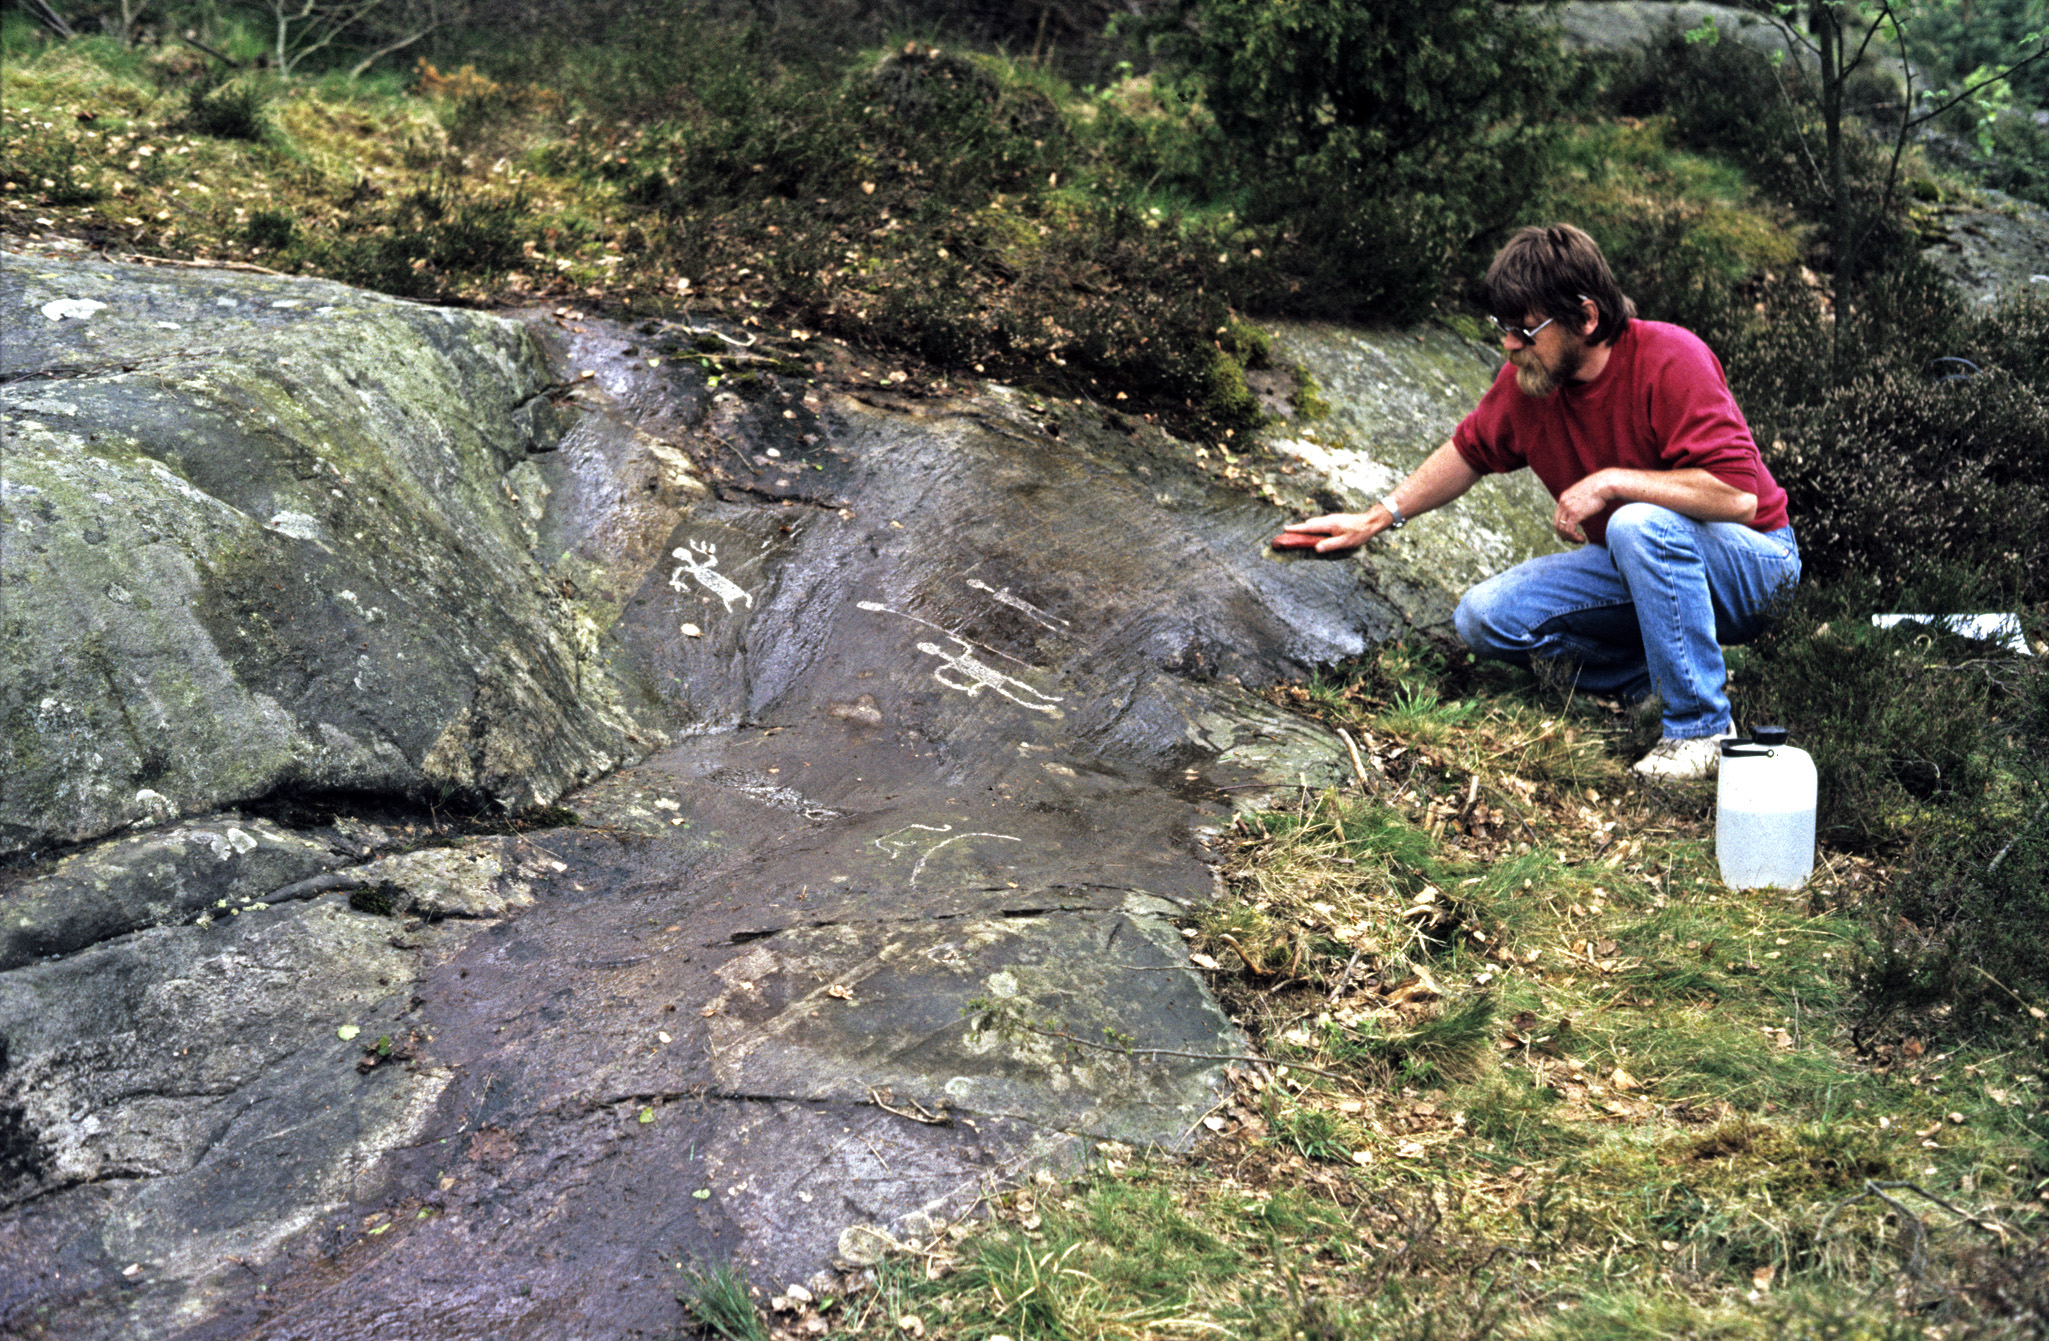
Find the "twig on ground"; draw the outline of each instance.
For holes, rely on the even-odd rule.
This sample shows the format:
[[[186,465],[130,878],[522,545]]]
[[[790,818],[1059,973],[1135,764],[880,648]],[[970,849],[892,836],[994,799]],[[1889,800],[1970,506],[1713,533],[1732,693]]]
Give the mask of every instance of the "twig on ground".
[[[2025,824],[2021,825],[1993,859],[1986,870],[1988,875],[1996,871],[2019,841],[2022,835],[2039,820],[2045,811],[2049,811],[2049,801],[2045,801],[2035,812]]]
[[[1356,948],[1345,967],[1340,973],[1327,998],[1330,1003],[1336,1002],[1349,982],[1351,974],[1364,953],[1363,948]]]
[[[1343,726],[1336,728],[1349,753],[1351,761],[1362,790],[1370,790],[1370,783],[1357,745],[1351,735]]]
[[[953,1116],[943,1110],[935,1115],[913,1100],[905,1100],[910,1106],[909,1110],[893,1106],[884,1098],[895,1098],[890,1090],[870,1087],[868,1091],[869,1101],[884,1111],[925,1125],[950,1126],[954,1124]]]
[[[295,277],[288,274],[251,263],[225,260],[185,260],[134,253],[121,256],[110,255],[109,259],[130,263],[190,268],[220,269],[247,272],[279,277]]]
[[[1909,1276],[1918,1280],[1925,1266],[1925,1252],[1929,1231],[1922,1219],[1898,1199],[1889,1194],[1893,1191],[1911,1191],[1954,1215],[1961,1221],[1992,1235],[2004,1243],[2010,1241],[2012,1230],[2004,1224],[1962,1209],[1911,1181],[1881,1182],[1867,1178],[1862,1190],[1840,1201],[1827,1212],[1817,1226],[1815,1236],[1818,1241],[1837,1214],[1848,1207],[1867,1198],[1874,1198],[1891,1208],[1913,1232],[1913,1247],[1906,1266]]]

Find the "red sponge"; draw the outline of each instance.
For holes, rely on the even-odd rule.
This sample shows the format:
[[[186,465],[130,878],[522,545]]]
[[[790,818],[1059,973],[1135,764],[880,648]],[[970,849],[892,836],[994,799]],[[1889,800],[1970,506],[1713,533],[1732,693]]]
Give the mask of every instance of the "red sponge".
[[[1322,534],[1299,532],[1284,532],[1275,536],[1271,543],[1274,549],[1295,549],[1312,548],[1329,537]]]

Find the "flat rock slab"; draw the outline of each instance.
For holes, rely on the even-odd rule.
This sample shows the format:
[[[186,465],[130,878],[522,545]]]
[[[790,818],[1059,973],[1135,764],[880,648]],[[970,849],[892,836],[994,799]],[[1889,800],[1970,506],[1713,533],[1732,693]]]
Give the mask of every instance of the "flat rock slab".
[[[1212,891],[1205,841],[1239,801],[1342,781],[1343,746],[1261,701],[1255,688],[1363,650],[1406,624],[1353,566],[1272,556],[1278,510],[1200,479],[1157,429],[1004,391],[944,403],[865,403],[768,372],[717,387],[645,329],[527,317],[564,402],[561,436],[498,468],[527,503],[528,562],[604,619],[606,684],[644,686],[670,743],[562,799],[577,825],[418,849],[401,828],[323,812],[290,831],[235,813],[191,818],[17,877],[0,905],[27,918],[0,1001],[0,1322],[29,1335],[72,1337],[671,1336],[683,1270],[731,1262],[766,1286],[867,1266],[890,1241],[929,1237],[1006,1179],[1087,1159],[1099,1141],[1184,1148],[1243,1044],[1189,967],[1175,920]],[[231,827],[256,846],[174,897],[92,888],[93,871],[154,869]],[[249,884],[257,848],[284,865]]]

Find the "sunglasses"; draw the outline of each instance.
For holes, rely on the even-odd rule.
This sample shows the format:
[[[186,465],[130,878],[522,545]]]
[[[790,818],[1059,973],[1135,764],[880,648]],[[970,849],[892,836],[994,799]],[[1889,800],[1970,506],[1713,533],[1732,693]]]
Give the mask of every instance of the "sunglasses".
[[[1538,333],[1555,322],[1556,318],[1550,318],[1532,328],[1508,323],[1490,315],[1487,320],[1501,336],[1513,336],[1525,344],[1533,344]],[[1585,295],[1578,295],[1580,302],[1585,303],[1593,301]]]
[[[1534,327],[1527,327],[1506,323],[1495,317],[1489,315],[1488,320],[1499,335],[1506,336],[1513,336],[1525,344],[1533,344],[1538,333],[1555,322],[1556,318],[1550,318]]]

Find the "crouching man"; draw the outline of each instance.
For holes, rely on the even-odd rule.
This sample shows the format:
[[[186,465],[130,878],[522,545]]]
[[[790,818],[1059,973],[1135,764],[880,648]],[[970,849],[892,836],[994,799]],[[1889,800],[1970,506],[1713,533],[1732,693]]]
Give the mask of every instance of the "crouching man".
[[[1529,560],[1472,588],[1456,610],[1456,630],[1479,656],[1547,668],[1582,690],[1637,702],[1655,691],[1663,702],[1663,740],[1634,768],[1649,777],[1698,778],[1712,773],[1731,723],[1721,645],[1745,643],[1762,633],[1774,597],[1798,580],[1800,564],[1783,491],[1767,470],[1717,359],[1698,337],[1674,325],[1637,319],[1594,241],[1577,227],[1523,228],[1498,254],[1484,279],[1483,294],[1509,360],[1486,395],[1447,441],[1381,503],[1366,513],[1326,515],[1287,527],[1325,553],[1346,550],[1464,494],[1482,475],[1529,466],[1556,499],[1552,523],[1559,538],[1579,548]]]

